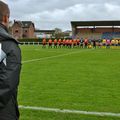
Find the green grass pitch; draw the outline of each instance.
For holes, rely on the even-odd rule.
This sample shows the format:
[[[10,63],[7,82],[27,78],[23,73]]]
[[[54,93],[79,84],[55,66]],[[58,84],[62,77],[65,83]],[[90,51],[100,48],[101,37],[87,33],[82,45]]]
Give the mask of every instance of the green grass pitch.
[[[19,101],[19,105],[32,106],[44,107],[55,108],[75,110],[90,111],[105,112],[109,112],[120,113],[120,49],[84,49],[76,48],[72,49],[64,48],[59,49],[49,48],[45,48],[45,49],[40,46],[25,46],[21,46],[23,63],[22,68],[20,85],[19,90],[19,95],[18,99]],[[65,113],[59,113],[44,111],[39,111],[20,109],[21,115],[21,120],[119,120],[120,118],[116,117],[102,117],[89,115],[85,115]],[[39,59],[38,61],[24,62],[30,60],[35,60]]]

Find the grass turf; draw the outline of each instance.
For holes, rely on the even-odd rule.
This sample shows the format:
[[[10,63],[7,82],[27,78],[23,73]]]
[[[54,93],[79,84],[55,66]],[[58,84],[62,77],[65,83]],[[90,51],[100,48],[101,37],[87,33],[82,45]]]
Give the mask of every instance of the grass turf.
[[[21,75],[21,79],[19,91],[19,104],[22,105],[49,107],[53,108],[68,109],[104,112],[111,112],[120,113],[120,73],[119,75],[120,67],[120,49],[79,49],[81,48],[69,49],[65,48],[59,49],[47,49],[49,48],[44,49],[39,46],[21,46],[22,51],[23,61],[28,61],[26,60],[45,58],[38,61],[31,62],[27,63],[23,63]],[[117,118],[112,118],[96,117],[81,115],[57,113],[46,112],[25,110],[21,110],[21,120],[28,120],[26,119],[33,120],[57,120],[61,116],[60,120],[79,120],[77,119],[86,120],[117,120]],[[53,58],[51,56],[59,56]],[[52,58],[46,58],[50,57]]]

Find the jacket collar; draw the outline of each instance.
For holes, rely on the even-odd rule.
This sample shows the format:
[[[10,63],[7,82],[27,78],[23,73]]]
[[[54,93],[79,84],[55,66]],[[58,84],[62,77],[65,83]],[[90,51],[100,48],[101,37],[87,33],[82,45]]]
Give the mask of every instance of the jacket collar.
[[[4,39],[5,40],[12,40],[16,42],[18,44],[20,43],[10,35],[9,35],[7,27],[2,24],[0,24],[0,37]]]
[[[7,33],[8,31],[8,30],[6,26],[0,23],[0,27],[2,27]]]

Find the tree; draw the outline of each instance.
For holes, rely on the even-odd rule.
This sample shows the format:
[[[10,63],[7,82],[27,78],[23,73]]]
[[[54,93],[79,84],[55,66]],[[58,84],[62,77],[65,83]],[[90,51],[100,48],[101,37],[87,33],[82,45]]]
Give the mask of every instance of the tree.
[[[60,39],[58,38],[63,38],[64,36],[64,35],[61,29],[59,28],[55,28],[55,38]]]

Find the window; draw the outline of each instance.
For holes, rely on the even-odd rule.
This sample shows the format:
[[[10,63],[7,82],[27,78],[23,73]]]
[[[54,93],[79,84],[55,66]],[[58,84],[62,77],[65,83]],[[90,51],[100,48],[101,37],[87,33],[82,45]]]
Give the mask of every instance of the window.
[[[15,30],[15,33],[18,33],[18,30]]]
[[[26,26],[28,26],[27,22],[25,25]]]

